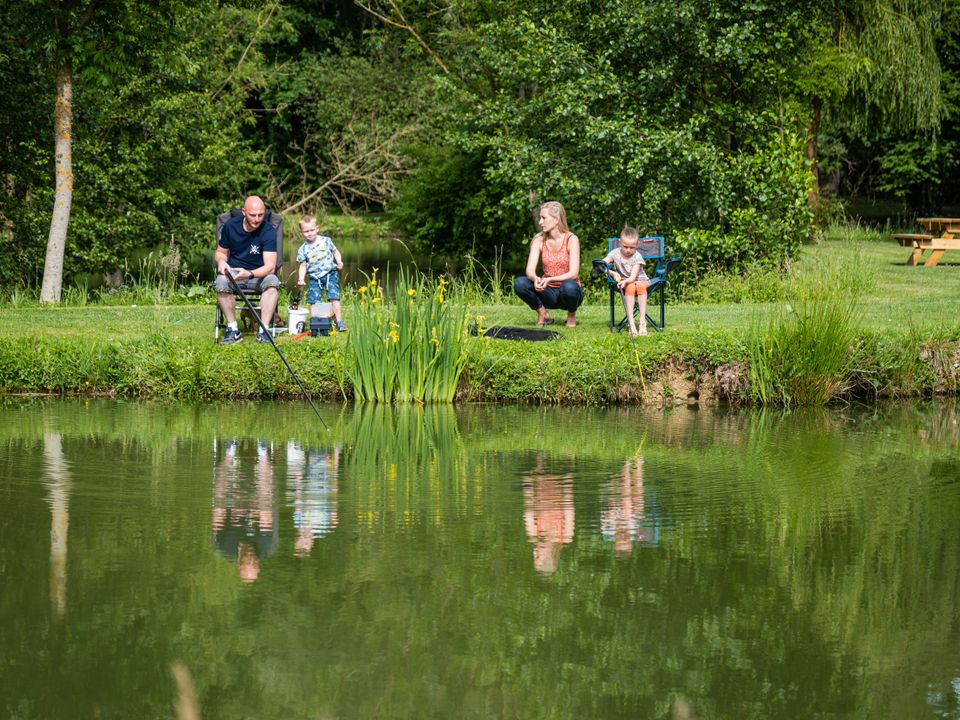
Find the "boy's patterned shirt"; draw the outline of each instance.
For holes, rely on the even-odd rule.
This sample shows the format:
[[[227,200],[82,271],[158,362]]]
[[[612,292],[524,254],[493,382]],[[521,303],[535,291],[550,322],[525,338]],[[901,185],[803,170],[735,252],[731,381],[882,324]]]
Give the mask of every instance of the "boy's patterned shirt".
[[[299,248],[296,259],[298,263],[306,262],[308,275],[312,278],[317,279],[336,269],[336,261],[333,253],[337,249],[330,237],[318,235],[314,243],[304,242]]]

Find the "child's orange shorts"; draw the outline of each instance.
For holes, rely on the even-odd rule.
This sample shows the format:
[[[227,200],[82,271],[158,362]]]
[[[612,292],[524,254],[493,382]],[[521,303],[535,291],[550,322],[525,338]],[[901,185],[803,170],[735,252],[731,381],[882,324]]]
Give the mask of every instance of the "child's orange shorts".
[[[639,280],[632,283],[628,283],[624,285],[623,290],[625,295],[630,295],[637,296],[646,295],[647,291],[647,281],[643,280]]]

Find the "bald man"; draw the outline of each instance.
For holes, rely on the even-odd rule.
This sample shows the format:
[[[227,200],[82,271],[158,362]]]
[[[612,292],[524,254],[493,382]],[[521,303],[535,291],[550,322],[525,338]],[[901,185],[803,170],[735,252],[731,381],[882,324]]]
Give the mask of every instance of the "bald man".
[[[277,258],[277,237],[275,228],[269,223],[264,222],[266,212],[264,203],[259,197],[251,196],[245,200],[241,216],[232,218],[223,225],[215,256],[218,273],[215,285],[217,301],[228,324],[222,344],[233,344],[243,341],[236,319],[236,300],[226,273],[230,273],[244,289],[261,290],[261,316],[267,326],[271,323],[277,306],[279,281],[275,273]],[[269,339],[258,329],[256,338],[258,342],[268,343]]]

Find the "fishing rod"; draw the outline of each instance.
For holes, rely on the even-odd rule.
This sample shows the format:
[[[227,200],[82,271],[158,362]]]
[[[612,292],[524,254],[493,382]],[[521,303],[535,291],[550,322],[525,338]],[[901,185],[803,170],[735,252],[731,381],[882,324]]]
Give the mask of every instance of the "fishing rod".
[[[304,397],[310,406],[314,411],[327,431],[332,430],[324,420],[319,411],[316,407],[305,387],[277,345],[273,336],[234,277],[229,267],[225,273],[234,290],[242,299],[246,307],[256,320],[262,331],[269,341],[300,388]]]
[[[630,332],[634,354],[644,398],[647,399],[647,393],[635,335]],[[608,282],[614,278],[609,276],[609,272],[612,268],[602,260],[593,260],[594,268],[597,274],[602,274],[608,278]],[[625,315],[629,315],[625,299],[625,294],[623,289],[617,282],[617,287],[621,300]],[[629,326],[629,318],[625,318],[627,322]]]

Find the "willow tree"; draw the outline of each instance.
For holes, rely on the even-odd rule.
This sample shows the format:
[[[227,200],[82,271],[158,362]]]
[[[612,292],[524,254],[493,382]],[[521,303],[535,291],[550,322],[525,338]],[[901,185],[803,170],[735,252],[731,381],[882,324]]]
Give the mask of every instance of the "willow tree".
[[[799,84],[811,102],[806,155],[814,175],[810,196],[811,206],[819,205],[818,135],[825,112],[860,136],[868,137],[882,130],[934,130],[939,126],[942,110],[940,65],[935,43],[935,35],[941,12],[942,0],[857,0],[831,2],[820,7],[820,18],[814,22],[809,60],[799,78]]]

